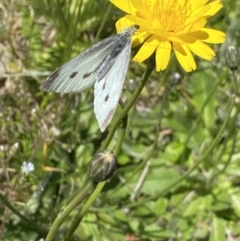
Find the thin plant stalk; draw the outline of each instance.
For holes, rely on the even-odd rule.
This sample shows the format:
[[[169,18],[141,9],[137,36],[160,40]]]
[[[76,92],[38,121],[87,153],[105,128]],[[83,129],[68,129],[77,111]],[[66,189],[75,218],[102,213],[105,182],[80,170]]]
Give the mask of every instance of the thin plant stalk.
[[[45,240],[46,241],[51,241],[55,238],[57,230],[58,230],[63,221],[64,221],[71,211],[75,209],[89,194],[93,189],[93,183],[90,179],[89,176],[86,181],[86,184],[76,197],[61,211],[53,223]]]
[[[138,87],[135,91],[130,99],[124,107],[123,106],[123,104],[120,100],[120,105],[123,107],[123,111],[119,117],[113,124],[106,141],[104,144],[103,149],[106,149],[110,143],[117,128],[120,122],[123,120],[123,123],[122,128],[120,134],[120,138],[115,150],[115,154],[118,155],[119,151],[120,151],[121,145],[124,139],[125,134],[127,125],[127,119],[126,117],[128,112],[135,102],[138,96],[140,95],[141,91],[145,85],[146,81],[148,80],[153,69],[153,65],[151,60],[148,66],[143,77],[143,79]],[[63,240],[63,241],[67,241],[72,235],[88,211],[91,206],[98,196],[101,191],[105,185],[106,182],[100,182],[87,201],[84,205],[80,212],[78,214],[70,228]]]

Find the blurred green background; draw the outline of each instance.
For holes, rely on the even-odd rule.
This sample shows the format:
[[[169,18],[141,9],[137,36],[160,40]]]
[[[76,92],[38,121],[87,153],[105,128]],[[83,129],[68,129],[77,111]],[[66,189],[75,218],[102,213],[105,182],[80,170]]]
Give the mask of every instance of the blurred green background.
[[[223,0],[224,8],[207,22],[209,27],[223,31],[227,34],[226,44],[213,46],[217,57],[211,62],[196,58],[198,69],[192,73],[185,73],[173,57],[166,71],[158,73],[153,72],[143,91],[128,115],[128,128],[118,159],[119,168],[112,179],[107,183],[100,195],[70,240],[122,241],[143,240],[184,240],[234,241],[240,240],[240,137],[238,131],[240,125],[239,102],[236,85],[239,79],[239,70],[231,72],[225,62],[226,48],[231,45],[240,46],[240,11],[240,1]],[[98,151],[108,133],[101,133],[93,112],[93,87],[79,94],[60,94],[42,92],[39,87],[51,72],[69,59],[100,40],[115,33],[115,21],[125,14],[106,0],[25,0],[1,0],[0,5],[0,177],[0,239],[8,241],[17,240],[44,240],[44,236],[39,230],[43,227],[48,229],[57,215],[67,203],[70,196],[82,185],[87,173],[87,165],[90,159]],[[146,63],[138,64],[131,61],[122,94],[124,102],[131,96],[146,68]],[[67,231],[77,210],[69,215],[59,230],[56,240],[60,240]],[[24,174],[21,168],[24,161],[33,163],[35,168],[29,175]],[[118,140],[118,131],[107,149],[113,150]],[[121,111],[119,106],[113,118],[118,116]]]

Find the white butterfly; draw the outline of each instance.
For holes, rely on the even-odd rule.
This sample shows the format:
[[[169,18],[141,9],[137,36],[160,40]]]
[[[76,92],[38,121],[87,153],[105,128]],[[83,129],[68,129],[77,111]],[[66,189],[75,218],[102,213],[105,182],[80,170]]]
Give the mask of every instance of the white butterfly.
[[[130,58],[131,46],[131,37],[137,29],[136,24],[124,30],[120,33],[103,40],[83,52],[60,67],[48,77],[41,87],[41,89],[48,91],[52,91],[60,93],[79,92],[91,86],[95,83],[94,88],[94,111],[101,131],[103,132],[110,122],[116,109],[120,97]]]

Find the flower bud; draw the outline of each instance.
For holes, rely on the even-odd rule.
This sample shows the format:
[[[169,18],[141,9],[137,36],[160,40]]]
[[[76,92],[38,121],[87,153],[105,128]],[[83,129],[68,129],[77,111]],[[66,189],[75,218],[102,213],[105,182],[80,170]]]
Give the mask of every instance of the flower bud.
[[[234,46],[229,46],[227,49],[226,55],[225,56],[226,62],[229,68],[233,71],[237,70],[239,66],[240,60],[239,52],[238,49]]]
[[[92,181],[96,183],[104,181],[112,177],[112,176],[116,169],[117,165],[117,159],[115,155],[109,151],[105,150],[103,151],[97,152],[92,158],[89,164],[88,169],[89,174]]]
[[[182,76],[177,72],[175,72],[171,74],[169,78],[169,82],[171,86],[173,86],[179,84],[181,82]]]

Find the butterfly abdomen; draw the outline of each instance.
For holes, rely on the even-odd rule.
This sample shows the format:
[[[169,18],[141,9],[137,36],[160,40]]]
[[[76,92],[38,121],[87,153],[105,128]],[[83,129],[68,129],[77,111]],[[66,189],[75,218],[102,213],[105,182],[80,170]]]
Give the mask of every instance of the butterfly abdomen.
[[[107,73],[114,63],[117,57],[122,51],[125,47],[131,41],[130,37],[126,35],[122,35],[122,36],[116,43],[113,49],[105,58],[102,62],[100,66],[99,65],[99,69],[96,74],[96,81],[100,81]]]

